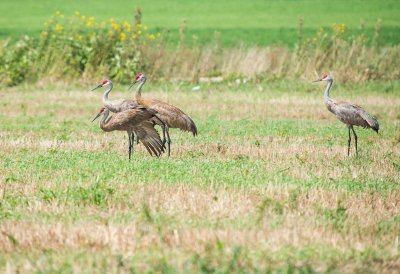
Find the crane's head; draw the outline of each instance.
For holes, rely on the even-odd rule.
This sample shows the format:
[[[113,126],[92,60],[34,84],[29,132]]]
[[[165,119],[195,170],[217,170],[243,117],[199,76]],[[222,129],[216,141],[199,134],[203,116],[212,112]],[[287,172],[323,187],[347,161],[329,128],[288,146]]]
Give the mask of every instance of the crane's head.
[[[332,81],[333,79],[331,75],[324,75],[323,77],[312,82],[327,81]]]
[[[134,84],[135,84],[140,81],[144,81],[146,80],[146,76],[142,73],[137,73],[135,76],[135,77],[133,81],[129,87],[128,90],[130,90]]]
[[[100,108],[100,109],[98,113],[92,121],[93,122],[104,113],[105,109],[105,107],[104,107]]]
[[[101,84],[100,84],[96,87],[93,89],[91,90],[93,91],[99,88],[112,85],[112,84],[111,80],[106,79],[104,80],[103,80]]]

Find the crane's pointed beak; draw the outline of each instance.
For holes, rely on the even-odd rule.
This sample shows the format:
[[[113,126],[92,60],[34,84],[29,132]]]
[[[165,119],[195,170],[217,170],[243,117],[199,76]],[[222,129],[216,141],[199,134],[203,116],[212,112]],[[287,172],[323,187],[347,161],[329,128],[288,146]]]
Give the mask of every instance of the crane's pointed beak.
[[[91,121],[94,122],[102,113],[103,112],[99,112],[96,116],[97,117],[93,117],[95,118]]]
[[[317,79],[317,80],[312,81],[314,82],[318,82],[323,80],[321,79]]]
[[[135,80],[135,82],[134,80],[128,88],[129,91],[137,82],[137,80]]]
[[[93,91],[97,89],[102,87],[102,84],[99,85],[90,91]]]

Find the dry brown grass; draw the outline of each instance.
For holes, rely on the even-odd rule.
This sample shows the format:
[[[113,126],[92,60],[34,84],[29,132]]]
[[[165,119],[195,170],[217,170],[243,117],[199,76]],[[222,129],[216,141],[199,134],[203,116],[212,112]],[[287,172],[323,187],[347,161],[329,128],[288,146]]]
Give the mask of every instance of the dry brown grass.
[[[129,257],[137,253],[146,253],[150,249],[168,250],[180,254],[202,254],[206,246],[213,246],[218,242],[229,243],[228,246],[244,246],[249,249],[274,254],[284,246],[301,249],[307,246],[318,248],[330,248],[342,254],[353,250],[379,249],[391,258],[386,269],[378,262],[371,265],[375,270],[392,271],[400,268],[398,237],[398,231],[394,229],[384,235],[377,233],[377,223],[390,219],[399,214],[400,203],[398,191],[386,197],[374,194],[352,194],[341,191],[334,192],[321,189],[315,189],[298,194],[295,207],[291,207],[289,202],[293,191],[280,187],[251,188],[241,189],[201,188],[185,185],[170,186],[158,184],[150,185],[137,185],[132,189],[131,202],[111,204],[105,210],[94,207],[77,208],[83,216],[99,215],[98,221],[78,221],[71,223],[63,221],[44,222],[40,221],[5,221],[0,224],[0,248],[6,253],[27,252],[47,249],[72,252],[84,249],[93,252],[107,251],[113,254],[125,254]],[[56,214],[73,210],[75,206],[36,201],[30,207],[16,208],[16,212],[22,209],[28,214]],[[339,201],[346,209],[348,216],[341,229],[326,224],[322,218],[316,205],[321,208],[335,209]],[[260,207],[266,198],[284,205],[281,213],[277,215],[273,207],[260,211]],[[106,221],[110,216],[117,216],[130,211],[135,216],[132,221],[120,223]],[[343,271],[352,271],[358,264],[345,261],[338,264]],[[143,205],[152,217],[143,216]],[[125,189],[126,185],[120,184],[116,186]],[[172,225],[164,223],[170,218]],[[30,194],[32,190],[27,190],[26,195]],[[321,264],[321,270],[326,268]],[[10,237],[18,242],[13,242]]]
[[[192,48],[168,49],[164,48],[157,50],[150,48],[144,50],[143,54],[152,62],[148,65],[153,77],[164,77],[181,80],[198,81],[199,77],[219,75],[228,78],[234,75],[238,75],[256,80],[266,78],[282,78],[291,79],[295,78],[306,79],[315,78],[317,74],[332,73],[343,81],[350,82],[363,82],[374,79],[393,80],[398,78],[400,74],[397,64],[399,52],[399,46],[383,48],[369,48],[364,45],[356,43],[350,44],[339,39],[333,43],[332,48],[315,47],[311,45],[307,45],[300,48],[292,49],[285,47],[264,47],[221,49],[217,47],[211,48]]]
[[[199,249],[204,243],[216,238],[256,246],[293,244],[298,247],[310,244],[334,245],[344,250],[352,247],[355,240],[359,241],[360,248],[372,245],[381,245],[381,240],[370,236],[376,233],[376,225],[378,221],[387,220],[399,214],[400,203],[398,191],[386,196],[365,193],[353,194],[342,191],[333,192],[320,189],[314,189],[297,195],[295,208],[290,208],[289,201],[292,194],[291,189],[274,186],[242,189],[201,188],[185,185],[170,186],[157,184],[129,186],[118,184],[115,188],[132,188],[130,200],[126,204],[122,201],[109,205],[106,210],[90,207],[80,209],[86,211],[83,215],[116,216],[127,211],[140,215],[144,204],[151,215],[165,215],[165,218],[172,217],[175,223],[189,222],[185,229],[177,229],[177,235],[168,244],[174,246],[183,246],[188,249],[192,248]],[[159,245],[162,237],[151,219],[145,225],[143,216],[135,221],[124,224],[109,224],[98,221],[83,224],[79,222],[68,224],[61,222],[50,223],[15,221],[5,221],[0,225],[2,234],[0,242],[2,250],[10,252],[16,249],[22,250],[50,248],[58,249],[65,248],[79,249],[83,246],[89,246],[96,249],[106,246],[116,251],[133,251],[137,248],[149,248],[149,241],[156,238]],[[339,201],[346,208],[348,225],[355,225],[361,231],[338,231],[333,228],[319,225],[316,205],[322,208],[335,209]],[[51,203],[43,201],[36,201],[29,206],[17,206],[15,210],[25,209],[28,214],[64,212],[74,206],[57,202]],[[273,208],[260,211],[260,206],[266,197],[283,205],[282,223],[274,229],[269,227],[271,219],[275,219]],[[30,197],[37,189],[31,185],[24,189],[25,195]],[[235,226],[244,217],[249,223],[243,222],[243,229],[238,230]],[[9,232],[18,240],[17,246],[7,239]],[[142,235],[139,231],[142,224],[151,230]],[[396,239],[396,231],[392,231],[392,236],[385,235],[386,240]],[[215,231],[211,224],[220,221],[220,228]],[[392,246],[386,246],[397,255],[395,241]],[[253,223],[259,216],[263,217],[260,224]],[[296,238],[294,242],[290,243],[289,234]],[[43,184],[47,187],[55,187],[51,183]],[[200,221],[200,225],[189,223]],[[327,232],[330,237],[322,237]],[[267,229],[259,231],[260,226]]]

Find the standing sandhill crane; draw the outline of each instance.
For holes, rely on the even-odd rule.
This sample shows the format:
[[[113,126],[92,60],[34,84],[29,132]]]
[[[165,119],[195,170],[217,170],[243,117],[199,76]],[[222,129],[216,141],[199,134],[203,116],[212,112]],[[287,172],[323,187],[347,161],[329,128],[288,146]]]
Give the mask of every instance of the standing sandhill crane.
[[[353,132],[355,140],[356,155],[358,154],[357,147],[357,136],[353,127],[354,126],[360,126],[364,128],[371,128],[378,133],[379,129],[379,124],[376,118],[372,116],[362,109],[360,106],[346,102],[340,101],[335,101],[329,97],[329,92],[333,82],[333,78],[329,75],[325,75],[319,79],[313,82],[327,81],[327,85],[325,91],[324,98],[324,102],[328,110],[334,114],[340,121],[347,125],[348,129],[348,157],[350,153],[351,136],[350,129]]]
[[[125,99],[109,100],[108,96],[111,91],[113,87],[113,84],[111,80],[106,79],[100,84],[91,91],[93,91],[97,89],[102,87],[106,87],[102,100],[105,107],[111,112],[116,113],[137,107],[139,104],[134,100]],[[152,119],[153,122],[161,126],[163,133],[163,140],[164,144],[167,137],[169,141],[169,130],[164,121],[161,121],[160,118],[155,115]],[[129,141],[133,146],[134,140],[134,133],[133,131],[129,137]],[[170,149],[168,146],[168,158],[170,155]],[[139,142],[140,138],[137,138],[137,142]],[[150,110],[153,111],[155,110]]]
[[[157,111],[157,114],[160,119],[165,122],[168,128],[178,128],[184,131],[189,131],[193,133],[193,137],[197,135],[197,128],[193,120],[186,114],[183,111],[176,107],[167,103],[154,99],[142,98],[141,94],[141,90],[146,81],[146,76],[142,73],[137,73],[134,80],[128,89],[130,89],[135,83],[140,82],[140,83],[136,90],[135,94],[136,102],[141,105],[148,107]],[[170,146],[170,140],[168,140],[168,150]]]
[[[104,131],[108,132],[117,130],[120,131],[127,131],[129,137],[130,137],[132,132],[135,132],[151,156],[156,155],[158,158],[164,150],[164,145],[157,131],[154,127],[154,123],[149,120],[155,116],[154,111],[150,111],[146,108],[140,107],[133,108],[125,111],[119,112],[108,118],[110,112],[108,108],[102,107],[97,115],[92,121],[96,120],[99,116],[104,115],[100,121],[100,128]],[[129,138],[129,147],[128,150],[130,161],[132,145],[131,138]]]

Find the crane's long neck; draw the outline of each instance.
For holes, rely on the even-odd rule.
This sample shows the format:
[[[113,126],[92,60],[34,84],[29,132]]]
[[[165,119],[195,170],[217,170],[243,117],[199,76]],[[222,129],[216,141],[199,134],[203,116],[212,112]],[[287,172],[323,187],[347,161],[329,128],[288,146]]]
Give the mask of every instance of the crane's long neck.
[[[103,104],[107,103],[109,101],[108,96],[111,91],[113,87],[113,85],[111,82],[108,87],[104,93],[103,96]]]
[[[328,79],[327,84],[324,95],[324,102],[327,106],[328,105],[332,102],[332,100],[329,96],[330,89],[332,85],[333,81],[334,80],[329,80]]]
[[[140,101],[141,99],[141,90],[146,81],[146,78],[143,78],[137,88],[135,92],[135,97],[137,101]]]
[[[105,109],[103,115],[103,116],[100,121],[100,128],[104,131],[109,131],[107,125],[107,123],[110,121],[108,120],[107,119],[109,115],[109,110],[107,109]]]

